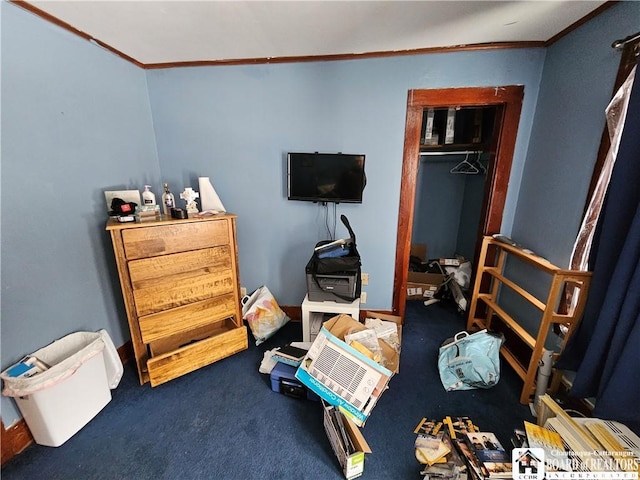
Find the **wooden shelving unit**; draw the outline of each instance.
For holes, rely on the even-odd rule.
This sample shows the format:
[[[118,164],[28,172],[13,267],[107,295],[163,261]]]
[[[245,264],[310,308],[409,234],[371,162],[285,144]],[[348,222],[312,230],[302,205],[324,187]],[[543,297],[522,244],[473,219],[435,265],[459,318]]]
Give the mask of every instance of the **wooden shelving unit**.
[[[564,347],[581,318],[584,310],[591,278],[591,272],[568,270],[561,269],[545,259],[495,239],[490,236],[485,236],[482,243],[469,311],[467,330],[491,329],[492,322],[496,317],[531,350],[530,361],[523,363],[510,347],[508,340],[501,349],[501,353],[504,358],[524,381],[520,402],[524,404],[529,403],[535,391],[537,370],[544,351],[548,336],[553,326],[557,324],[564,325],[566,330],[561,343],[560,352],[555,352],[556,358]],[[523,262],[548,275],[550,279],[546,297],[543,301],[508,277],[504,269],[510,256],[517,262]],[[540,324],[535,333],[528,332],[518,320],[508,313],[500,304],[500,292],[503,287],[507,287],[541,312]],[[564,290],[573,291],[573,301],[568,304],[564,300]]]

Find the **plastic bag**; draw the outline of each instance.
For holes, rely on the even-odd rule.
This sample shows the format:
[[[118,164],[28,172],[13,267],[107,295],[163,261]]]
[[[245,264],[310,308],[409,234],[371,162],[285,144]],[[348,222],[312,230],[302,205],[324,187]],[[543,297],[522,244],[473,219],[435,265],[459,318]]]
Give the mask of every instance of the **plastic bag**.
[[[472,275],[472,269],[471,262],[467,261],[462,263],[456,267],[445,267],[445,271],[449,274],[452,274],[455,281],[465,290],[469,288],[471,275]]]
[[[378,341],[378,338],[375,330],[367,328],[362,330],[352,331],[345,335],[344,338],[345,343],[358,351],[364,355],[378,363],[383,363],[383,359],[382,350]]]
[[[88,332],[77,332],[68,335],[33,353],[32,355],[51,367],[46,370],[31,377],[20,378],[10,377],[3,372],[0,376],[4,381],[3,395],[11,397],[21,397],[30,395],[38,391],[55,385],[70,377],[85,363],[90,359],[99,354],[105,349],[105,344],[100,333]]]
[[[480,388],[490,388],[498,383],[500,376],[500,366],[499,351],[505,337],[501,334],[489,333],[486,329],[470,335],[465,331],[457,333],[453,339],[447,339],[439,349],[438,366],[441,381],[446,391],[465,390]]]
[[[104,361],[110,389],[115,389],[119,384],[123,375],[124,369],[123,365],[116,348],[111,338],[105,328],[98,331],[105,346],[104,353]]]
[[[246,320],[256,341],[256,345],[259,345],[276,333],[279,329],[287,323],[290,319],[282,310],[269,290],[266,286],[262,286],[250,295],[243,297],[242,301],[243,305],[242,310],[243,319]]]
[[[376,332],[377,338],[383,340],[393,348],[396,352],[400,353],[401,347],[397,324],[395,322],[382,320],[375,318],[365,318],[365,326],[370,329],[372,329]]]

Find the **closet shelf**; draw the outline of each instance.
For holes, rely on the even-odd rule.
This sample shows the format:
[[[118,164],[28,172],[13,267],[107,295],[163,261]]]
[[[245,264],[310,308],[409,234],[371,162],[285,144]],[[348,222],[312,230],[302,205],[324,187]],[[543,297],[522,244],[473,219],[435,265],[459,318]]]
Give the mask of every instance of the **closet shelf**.
[[[437,144],[421,143],[419,147],[421,151],[442,151],[465,150],[486,150],[489,145],[487,142],[457,142],[455,143],[439,143]]]
[[[453,150],[451,151],[421,151],[420,154],[421,157],[442,156],[471,155],[476,155],[484,152],[481,150]]]
[[[454,155],[458,155],[470,153],[481,153],[486,151],[485,145],[479,144],[458,144],[436,145],[426,145],[422,144],[420,147],[420,155],[423,156]]]

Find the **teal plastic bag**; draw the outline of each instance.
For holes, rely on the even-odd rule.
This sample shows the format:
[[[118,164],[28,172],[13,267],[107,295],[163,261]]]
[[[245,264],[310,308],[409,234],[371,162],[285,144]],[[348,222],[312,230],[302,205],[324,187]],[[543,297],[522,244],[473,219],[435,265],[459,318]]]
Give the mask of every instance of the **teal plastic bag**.
[[[499,351],[504,339],[503,334],[490,333],[486,329],[472,334],[465,331],[459,332],[452,338],[446,340],[439,349],[438,366],[441,381],[446,391],[465,390],[484,388],[490,388],[498,383],[500,376],[500,364]]]

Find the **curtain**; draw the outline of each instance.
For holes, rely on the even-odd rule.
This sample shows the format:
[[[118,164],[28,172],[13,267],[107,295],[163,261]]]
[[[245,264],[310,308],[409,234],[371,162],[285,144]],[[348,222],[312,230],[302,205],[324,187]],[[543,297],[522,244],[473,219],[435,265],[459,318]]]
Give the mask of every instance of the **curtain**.
[[[615,163],[622,134],[627,111],[630,93],[634,82],[635,72],[635,67],[626,80],[616,93],[606,110],[606,118],[610,141],[610,147],[607,153],[595,188],[588,206],[572,252],[570,264],[570,269],[586,271],[589,267],[589,255],[596,226],[601,212],[604,199]]]
[[[592,280],[583,318],[557,364],[558,368],[577,371],[570,394],[579,398],[596,397],[595,416],[623,422],[636,431],[640,430],[640,204],[640,88],[637,74],[628,99],[628,106],[614,166],[591,244],[588,267],[593,273]]]

